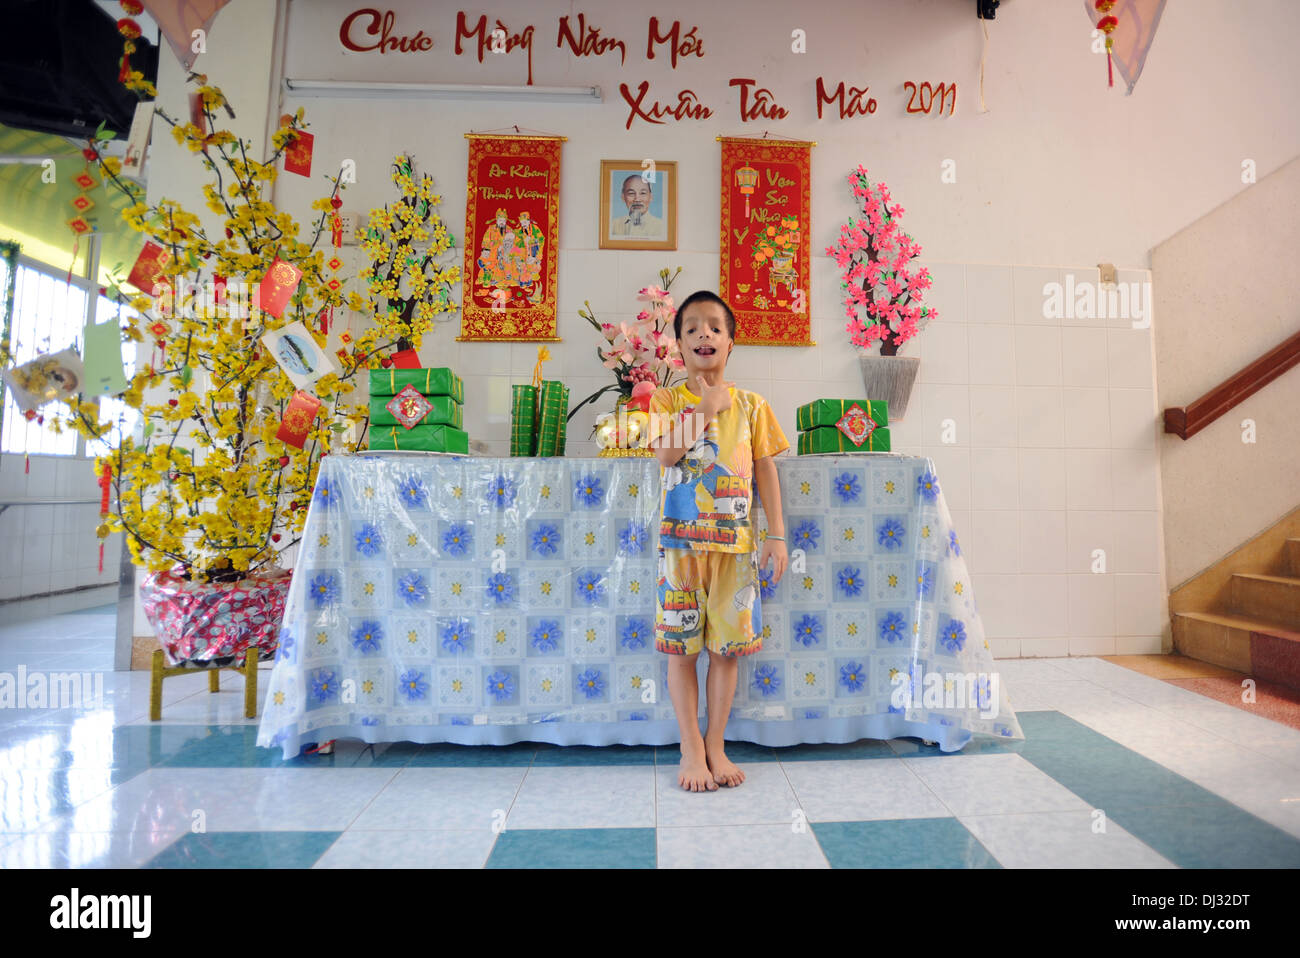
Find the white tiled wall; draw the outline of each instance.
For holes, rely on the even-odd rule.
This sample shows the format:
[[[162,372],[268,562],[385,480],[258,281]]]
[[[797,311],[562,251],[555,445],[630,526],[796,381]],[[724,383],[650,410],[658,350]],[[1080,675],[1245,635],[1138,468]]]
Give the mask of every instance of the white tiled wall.
[[[98,503],[70,505],[32,504],[12,505],[0,515],[0,600],[8,600],[87,586],[117,583],[121,543],[119,534],[105,540],[105,568],[102,574],[97,571],[99,541],[94,534],[99,521]],[[24,471],[24,456],[8,454],[0,456],[0,501],[43,499],[84,499],[98,496],[90,461],[77,457],[31,456],[29,473]],[[103,604],[103,591],[86,593],[89,605]]]
[[[1098,270],[935,264],[934,300],[942,318],[918,337],[921,368],[914,398],[922,413],[893,428],[894,449],[933,457],[963,546],[990,645],[999,657],[1159,652],[1168,627],[1161,561],[1157,445],[1160,417],[1155,398],[1151,329],[1133,329],[1131,318],[1045,317],[1043,287],[1048,282],[1098,282]],[[957,424],[955,444],[941,443],[941,423],[950,418]],[[1147,271],[1121,271],[1119,282],[1150,282]]]

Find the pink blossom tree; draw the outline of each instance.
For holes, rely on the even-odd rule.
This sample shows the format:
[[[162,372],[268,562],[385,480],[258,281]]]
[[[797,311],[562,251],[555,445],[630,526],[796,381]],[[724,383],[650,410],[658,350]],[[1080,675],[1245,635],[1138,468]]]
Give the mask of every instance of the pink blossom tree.
[[[889,190],[882,182],[872,187],[865,167],[861,166],[847,176],[864,218],[851,218],[841,229],[838,243],[826,249],[844,273],[842,287],[847,318],[846,328],[854,345],[870,351],[878,341],[880,355],[897,355],[901,346],[938,315],[935,308],[921,305],[923,291],[931,286],[931,276],[924,266],[914,273],[907,266],[922,250],[910,235],[901,230],[897,221],[905,211],[899,204],[891,204]]]

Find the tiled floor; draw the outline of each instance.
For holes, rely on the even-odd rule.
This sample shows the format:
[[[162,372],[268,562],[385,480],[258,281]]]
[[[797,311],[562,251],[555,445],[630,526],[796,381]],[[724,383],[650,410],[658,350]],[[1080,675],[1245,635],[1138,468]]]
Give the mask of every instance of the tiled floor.
[[[223,693],[209,694],[202,675],[167,680],[163,722],[149,722],[147,673],[105,673],[102,702],[91,708],[0,709],[0,867],[710,867],[1300,867],[1300,731],[1111,662],[1074,658],[998,661],[1027,737],[1026,742],[975,741],[959,754],[945,755],[912,739],[774,749],[737,742],[730,751],[749,776],[741,788],[701,794],[683,793],[676,785],[676,748],[571,748],[526,744],[502,748],[339,742],[335,754],[290,760],[255,746],[256,726],[242,717],[242,679],[223,672]],[[110,609],[0,627],[0,672],[107,668],[113,623]]]

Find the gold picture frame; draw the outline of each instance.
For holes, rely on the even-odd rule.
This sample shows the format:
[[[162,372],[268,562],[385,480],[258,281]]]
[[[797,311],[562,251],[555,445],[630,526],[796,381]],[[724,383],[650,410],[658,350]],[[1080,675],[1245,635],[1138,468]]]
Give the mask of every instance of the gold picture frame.
[[[656,250],[677,250],[677,165],[676,161],[638,160],[601,160],[599,185],[600,193],[598,230],[600,249]]]

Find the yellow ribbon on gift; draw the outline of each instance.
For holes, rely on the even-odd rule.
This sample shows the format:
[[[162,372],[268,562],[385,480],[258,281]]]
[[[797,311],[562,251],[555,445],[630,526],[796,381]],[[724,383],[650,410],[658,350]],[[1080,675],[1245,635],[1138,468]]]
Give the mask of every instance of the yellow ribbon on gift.
[[[534,368],[532,382],[533,387],[540,390],[543,380],[542,364],[552,358],[548,348],[543,345],[538,348],[537,361]]]
[[[424,392],[426,396],[431,388],[431,376],[432,368],[426,368],[426,388]],[[395,394],[395,369],[390,368],[390,394]]]

